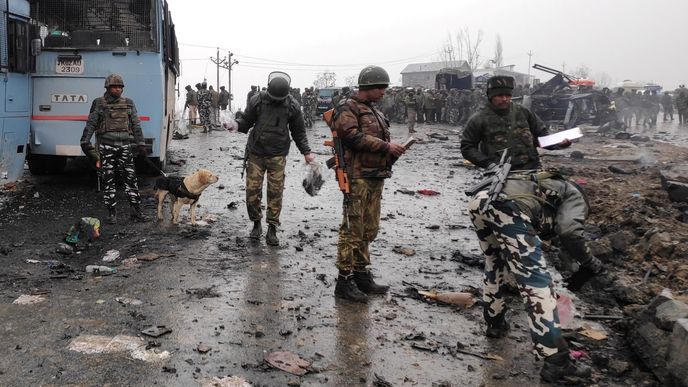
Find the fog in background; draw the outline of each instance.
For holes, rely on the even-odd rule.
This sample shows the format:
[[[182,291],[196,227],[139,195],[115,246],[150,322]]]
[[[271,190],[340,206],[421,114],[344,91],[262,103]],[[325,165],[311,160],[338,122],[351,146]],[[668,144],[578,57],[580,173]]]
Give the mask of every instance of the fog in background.
[[[528,73],[528,52],[533,52],[531,64],[537,63],[571,72],[583,66],[589,68],[591,77],[613,86],[623,80],[658,83],[670,91],[688,80],[688,50],[683,49],[688,2],[684,0],[626,1],[587,0],[565,1],[539,0],[447,1],[427,0],[411,5],[399,2],[350,0],[345,2],[299,1],[280,1],[168,0],[179,40],[182,69],[180,88],[207,79],[210,85],[216,84],[216,67],[209,59],[219,46],[221,58],[231,51],[238,62],[232,70],[232,91],[235,96],[234,108],[242,107],[251,84],[265,85],[270,70],[284,70],[292,76],[292,87],[311,87],[319,72],[332,71],[337,74],[337,86],[343,86],[347,77],[356,77],[361,68],[369,64],[380,65],[388,71],[394,84],[401,84],[400,72],[407,64],[442,60],[441,52],[449,37],[465,29],[475,35],[481,29],[483,40],[480,46],[481,63],[494,57],[497,35],[501,36],[503,65],[515,64],[515,71]],[[530,74],[546,81],[552,76],[531,68]],[[220,69],[220,85],[227,85],[227,70]]]

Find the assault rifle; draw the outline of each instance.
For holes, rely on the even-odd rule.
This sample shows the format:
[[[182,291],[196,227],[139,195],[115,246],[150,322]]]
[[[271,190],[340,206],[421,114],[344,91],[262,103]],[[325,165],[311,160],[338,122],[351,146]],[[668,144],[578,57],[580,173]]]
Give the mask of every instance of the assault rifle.
[[[511,168],[511,156],[507,158],[508,148],[503,150],[503,152],[498,166],[492,169],[493,175],[491,178],[490,186],[487,199],[480,210],[481,212],[485,212],[493,201],[497,199],[505,185]]]
[[[332,140],[326,140],[323,145],[331,147],[335,157],[330,158],[326,163],[328,169],[334,168],[338,185],[344,196],[344,210],[345,224],[348,229],[349,225],[349,218],[347,208],[350,203],[350,184],[344,156],[344,150],[342,142],[338,135],[333,123],[334,109],[331,109],[323,113],[323,118],[330,128],[332,135]]]

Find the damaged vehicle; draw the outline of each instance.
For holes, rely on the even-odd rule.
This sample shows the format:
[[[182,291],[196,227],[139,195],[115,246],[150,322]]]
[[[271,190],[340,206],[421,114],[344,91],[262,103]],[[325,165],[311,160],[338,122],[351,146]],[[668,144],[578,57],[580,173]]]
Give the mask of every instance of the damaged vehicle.
[[[534,64],[534,68],[553,74],[553,78],[536,88],[531,95],[523,99],[523,104],[530,109],[549,125],[561,127],[566,129],[575,127],[583,124],[619,128],[624,125],[618,121],[613,102],[608,95],[599,90],[593,89],[594,82],[589,80],[582,80],[545,66]]]

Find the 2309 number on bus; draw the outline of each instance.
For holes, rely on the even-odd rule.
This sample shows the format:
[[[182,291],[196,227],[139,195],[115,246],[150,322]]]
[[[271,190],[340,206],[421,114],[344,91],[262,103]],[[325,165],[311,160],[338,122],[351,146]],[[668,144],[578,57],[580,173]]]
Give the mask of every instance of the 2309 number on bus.
[[[56,73],[61,74],[84,74],[84,69],[83,62],[81,58],[58,58],[57,60]]]

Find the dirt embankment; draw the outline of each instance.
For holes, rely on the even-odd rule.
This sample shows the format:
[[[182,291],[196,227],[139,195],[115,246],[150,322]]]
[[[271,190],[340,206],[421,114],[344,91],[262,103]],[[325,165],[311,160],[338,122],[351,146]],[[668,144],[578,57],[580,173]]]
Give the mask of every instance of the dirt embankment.
[[[645,303],[664,288],[670,288],[676,295],[688,290],[688,223],[688,203],[675,203],[670,201],[667,191],[661,186],[660,171],[688,163],[688,149],[661,142],[637,141],[610,138],[592,134],[585,137],[568,152],[547,154],[543,157],[547,166],[558,167],[584,188],[589,198],[591,211],[586,228],[594,241],[590,244],[594,254],[604,261],[616,278],[637,291],[615,295],[621,303]]]

